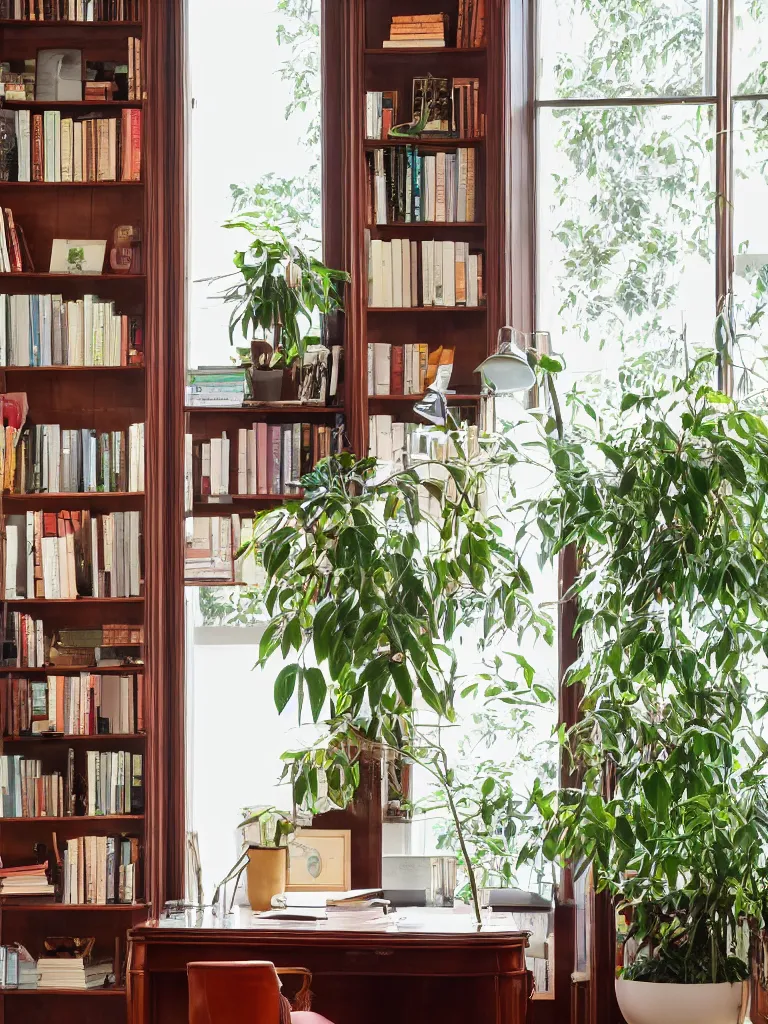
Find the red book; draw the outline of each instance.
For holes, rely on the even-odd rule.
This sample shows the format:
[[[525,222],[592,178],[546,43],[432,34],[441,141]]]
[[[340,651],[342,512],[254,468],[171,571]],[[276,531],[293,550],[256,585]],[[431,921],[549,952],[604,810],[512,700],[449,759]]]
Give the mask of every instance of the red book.
[[[395,395],[404,395],[404,347],[401,345],[391,345],[390,373],[390,394]]]
[[[129,180],[136,181],[141,181],[141,110],[131,109],[127,112],[131,115],[130,122],[130,176]]]
[[[142,733],[144,730],[144,711],[143,682],[144,678],[142,674],[136,675],[136,718],[135,727],[137,732]]]
[[[42,182],[44,178],[43,141],[43,114],[32,114],[32,150],[31,177],[32,181]]]
[[[9,253],[12,272],[21,273],[23,269],[21,249],[19,242],[19,238],[15,226],[11,208],[5,208],[5,213],[9,246]]]
[[[257,424],[257,494],[265,494],[269,493],[269,448],[267,424],[262,422]]]

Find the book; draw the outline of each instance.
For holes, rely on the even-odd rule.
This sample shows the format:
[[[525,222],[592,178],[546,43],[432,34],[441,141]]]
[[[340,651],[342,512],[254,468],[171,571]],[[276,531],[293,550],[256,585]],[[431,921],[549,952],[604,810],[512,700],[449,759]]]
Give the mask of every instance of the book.
[[[395,395],[414,395],[421,394],[425,391],[427,362],[429,347],[426,343],[411,343],[391,345],[387,343],[368,343],[368,397]]]
[[[52,734],[69,735],[135,734],[138,730],[138,710],[143,682],[142,672],[122,675],[83,671],[76,675],[57,675],[52,667],[51,674],[40,680],[19,676],[4,677],[1,683],[0,720],[2,724],[2,735],[11,737]]]

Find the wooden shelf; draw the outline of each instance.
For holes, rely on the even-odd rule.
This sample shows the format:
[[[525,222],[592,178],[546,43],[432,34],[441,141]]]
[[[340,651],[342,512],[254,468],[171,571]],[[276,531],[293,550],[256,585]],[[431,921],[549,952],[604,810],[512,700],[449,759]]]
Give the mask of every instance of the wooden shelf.
[[[486,51],[486,47],[472,47],[468,48],[450,47],[411,47],[385,48],[366,48],[363,53],[368,56],[400,56],[404,55],[413,56],[427,56],[443,55],[451,57],[471,55],[484,56]]]
[[[15,509],[44,510],[57,510],[63,506],[77,506],[78,508],[111,507],[115,506],[119,509],[144,505],[145,492],[68,492],[66,493],[30,493],[1,495],[0,502],[7,512]]]
[[[370,314],[411,314],[415,313],[464,314],[475,314],[487,312],[487,306],[439,306],[393,307],[372,307],[368,306],[366,311]]]
[[[23,272],[21,273],[0,273],[0,281],[4,282],[10,280],[21,282],[54,281],[76,281],[86,282],[90,285],[96,282],[105,282],[109,283],[122,282],[146,282],[146,274],[63,274],[44,272]]]
[[[136,101],[114,100],[110,101],[90,100],[71,101],[61,100],[4,100],[0,105],[10,108],[19,109],[50,109],[89,108],[123,109],[128,108],[140,109],[143,105],[143,101]]]
[[[243,406],[185,406],[184,413],[199,414],[205,414],[209,413],[220,414],[232,413],[237,414],[255,414],[259,413],[280,414],[297,414],[329,415],[344,412],[343,406],[330,406],[304,405],[297,403],[271,403],[266,402]]]
[[[106,597],[102,598],[84,597],[60,599],[32,598],[6,598],[5,603],[16,605],[20,604],[38,606],[60,607],[68,605],[85,606],[132,605],[144,603],[144,597]]]
[[[114,187],[125,188],[143,187],[143,181],[48,181],[2,181],[0,185],[1,189],[21,188],[25,189],[29,188],[36,189],[45,188],[49,189],[68,188],[85,188],[98,189]],[[86,275],[55,275],[59,276],[88,276]],[[110,275],[125,277],[138,275]],[[24,276],[15,274],[12,276]]]
[[[131,733],[127,734],[99,734],[91,735],[69,734],[58,734],[50,735],[42,734],[19,736],[6,736],[2,737],[3,744],[14,743],[42,743],[46,745],[60,742],[69,744],[82,742],[95,743],[103,742],[118,743],[133,741],[142,741],[146,739],[146,733]],[[4,819],[0,818],[0,822]]]
[[[57,912],[135,912],[139,913],[149,911],[149,905],[143,903],[139,904],[68,904],[40,901],[36,903],[36,896],[0,896],[0,906],[4,911],[16,911],[44,913]]]
[[[57,365],[45,366],[0,366],[0,373],[29,373],[52,374],[66,373],[99,374],[121,372],[142,372],[147,368],[143,365],[139,366],[83,366],[71,365],[61,366]]]
[[[414,403],[424,398],[424,394],[412,394],[408,395],[384,395],[368,396],[368,403],[378,402],[395,403],[409,402]],[[460,402],[479,402],[482,396],[476,393],[457,393],[455,394],[447,394],[446,397],[448,404]]]
[[[145,672],[146,665],[109,666],[101,667],[92,665],[67,667],[57,666],[35,667],[22,667],[0,666],[0,675],[28,675],[32,674],[41,675],[71,675],[86,672],[103,675],[108,674],[116,675]],[[140,644],[122,646],[141,646]]]
[[[193,515],[197,517],[232,514],[243,511],[244,507],[263,510],[273,506],[276,507],[285,503],[304,499],[304,493],[299,494],[272,494],[240,495],[232,496],[232,502],[220,503],[216,502],[212,503],[196,499],[193,506]]]
[[[89,30],[109,28],[134,28],[139,29],[143,26],[141,21],[73,21],[61,19],[54,19],[46,21],[32,21],[25,19],[0,19],[0,28],[7,27],[30,29],[34,31],[48,29],[66,28],[80,30]]]
[[[469,138],[461,138],[444,136],[439,138],[433,137],[424,138],[420,137],[379,140],[365,139],[365,150],[385,149],[402,146],[413,146],[417,148],[443,150],[449,150],[454,148],[477,147],[484,145],[486,139],[477,137]]]
[[[126,996],[126,988],[121,986],[111,986],[106,988],[78,989],[52,988],[46,989],[0,989],[0,994],[4,997],[12,997],[23,996],[27,997],[64,996],[98,996],[102,997],[109,996],[115,996],[124,1000]]]
[[[122,822],[144,822],[144,815],[79,815],[57,816],[21,817],[0,817],[0,830],[7,824],[17,824],[24,823],[37,824],[52,823],[59,824],[76,822],[80,823],[85,822],[91,827],[96,823],[112,824]]]

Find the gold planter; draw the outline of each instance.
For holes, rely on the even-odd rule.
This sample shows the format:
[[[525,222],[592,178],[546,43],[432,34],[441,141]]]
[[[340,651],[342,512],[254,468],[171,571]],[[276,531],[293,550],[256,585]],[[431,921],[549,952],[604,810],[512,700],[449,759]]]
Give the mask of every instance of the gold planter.
[[[248,899],[253,910],[258,912],[270,910],[272,906],[272,897],[285,892],[287,877],[288,855],[287,847],[268,847],[250,846],[248,850],[248,862],[246,872]]]

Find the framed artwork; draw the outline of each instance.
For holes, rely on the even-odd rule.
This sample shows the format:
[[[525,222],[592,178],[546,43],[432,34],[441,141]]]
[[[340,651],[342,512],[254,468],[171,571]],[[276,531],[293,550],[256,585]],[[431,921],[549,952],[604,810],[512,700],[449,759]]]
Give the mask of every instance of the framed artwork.
[[[54,239],[52,249],[50,268],[50,273],[67,274],[101,274],[103,270],[106,247],[106,240],[60,239]]]
[[[314,891],[345,892],[351,890],[351,830],[328,830],[308,828],[297,830],[288,846],[289,858],[287,891]]]

